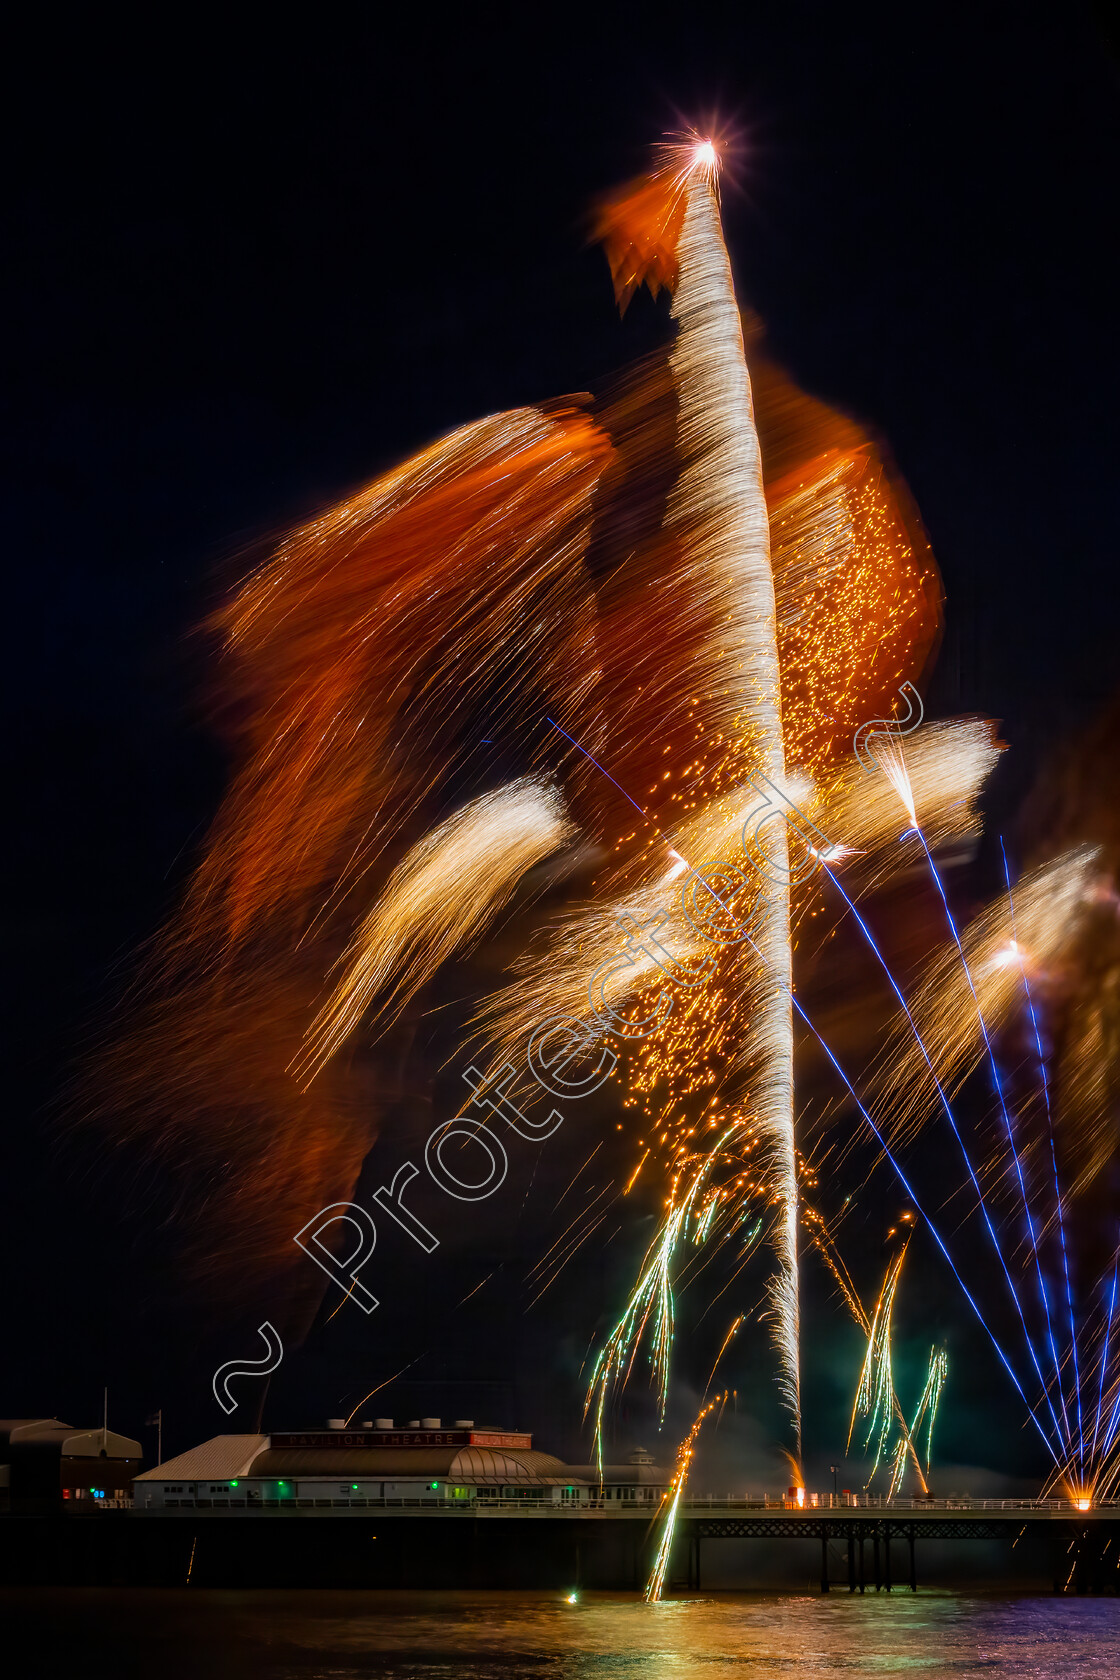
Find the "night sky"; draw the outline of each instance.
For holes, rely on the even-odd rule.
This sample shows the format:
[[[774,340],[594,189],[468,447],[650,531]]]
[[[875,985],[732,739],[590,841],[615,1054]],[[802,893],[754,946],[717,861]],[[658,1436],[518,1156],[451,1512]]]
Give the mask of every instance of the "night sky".
[[[10,1093],[2,1183],[5,1371],[0,1412],[91,1421],[109,1384],[112,1423],[131,1435],[162,1404],[170,1451],[226,1427],[207,1391],[214,1358],[259,1351],[217,1299],[203,1304],[210,1340],[184,1329],[174,1291],[147,1264],[144,1221],[111,1170],[73,1172],[57,1104],[182,882],[224,786],[225,761],[202,716],[208,647],[193,631],[249,549],[454,425],[510,406],[597,387],[641,347],[653,306],[618,321],[604,260],[585,240],[585,210],[597,193],[639,172],[664,131],[716,121],[738,137],[723,213],[739,290],[766,322],[770,349],[805,388],[858,417],[887,442],[920,507],[947,589],[947,630],[930,709],[997,716],[1009,746],[987,797],[992,829],[1009,828],[1033,784],[1117,689],[1116,392],[1120,388],[1117,51],[1105,19],[1082,7],[760,5],[432,11],[260,15],[253,31],[183,12],[131,28],[97,14],[78,25],[53,17],[8,44],[4,456],[14,853],[6,912]],[[579,1455],[576,1371],[612,1281],[625,1275],[624,1236],[615,1254],[585,1257],[571,1291],[526,1315],[513,1296],[454,1320],[440,1281],[401,1284],[409,1309],[339,1333],[317,1328],[264,1413],[278,1428],[314,1422],[414,1359],[389,1411],[471,1415],[539,1431],[542,1445]],[[990,1364],[961,1376],[943,1447],[950,1461],[1031,1475],[1035,1463]],[[811,1454],[828,1463],[833,1415],[851,1384],[821,1372],[808,1379]],[[933,1280],[934,1311],[950,1323],[964,1308]],[[824,1344],[856,1356],[834,1310]]]

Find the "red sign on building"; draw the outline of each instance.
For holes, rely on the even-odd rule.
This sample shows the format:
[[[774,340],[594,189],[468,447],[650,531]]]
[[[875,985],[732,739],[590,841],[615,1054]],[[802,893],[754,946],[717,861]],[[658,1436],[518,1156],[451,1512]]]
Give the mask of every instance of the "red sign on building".
[[[395,1447],[476,1446],[491,1448],[532,1448],[532,1434],[527,1432],[506,1432],[479,1430],[450,1430],[396,1429],[391,1431],[365,1430],[354,1431],[338,1430],[272,1433],[269,1444],[275,1449],[296,1448],[354,1448],[391,1446]]]

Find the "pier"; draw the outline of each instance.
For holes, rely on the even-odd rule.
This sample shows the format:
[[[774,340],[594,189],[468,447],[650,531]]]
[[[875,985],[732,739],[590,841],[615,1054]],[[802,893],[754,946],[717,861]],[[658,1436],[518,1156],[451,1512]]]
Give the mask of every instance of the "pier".
[[[0,1566],[6,1581],[105,1585],[434,1587],[641,1590],[660,1535],[661,1509],[634,1501],[590,1501],[565,1507],[526,1497],[456,1500],[321,1498],[253,1503],[231,1496],[183,1501],[173,1509],[75,1506],[60,1516],[0,1519]],[[922,1552],[933,1542],[996,1542],[1010,1572],[1030,1553],[1033,1587],[1082,1594],[1115,1593],[1120,1585],[1120,1505],[1078,1510],[1065,1500],[828,1498],[801,1507],[789,1500],[698,1498],[681,1502],[667,1584],[675,1591],[709,1591],[716,1576],[722,1591],[765,1586],[747,1563],[730,1582],[719,1566],[728,1542],[759,1541],[792,1549],[802,1586],[809,1583],[801,1562],[815,1556],[814,1583],[821,1593],[916,1591],[922,1584]],[[963,1566],[960,1574],[980,1584],[991,1573]]]

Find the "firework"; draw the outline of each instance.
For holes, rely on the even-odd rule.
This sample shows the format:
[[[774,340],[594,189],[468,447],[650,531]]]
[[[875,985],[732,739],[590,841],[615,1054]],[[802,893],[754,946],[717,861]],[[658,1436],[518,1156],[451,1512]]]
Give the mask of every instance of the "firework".
[[[952,938],[926,963],[907,1002],[915,1027],[898,1024],[882,1054],[883,1084],[878,1110],[892,1118],[892,1136],[902,1137],[938,1106],[937,1082],[952,1096],[986,1057],[981,1020],[998,1027],[1008,1021],[1021,996],[1021,975],[1016,952],[1010,948],[1011,901],[1007,894],[980,912],[960,932],[960,945]],[[1096,855],[1085,847],[1032,872],[1019,885],[1015,914],[1019,941],[1039,964],[1056,961],[1072,940],[1084,911]]]
[[[608,207],[600,223],[621,304],[643,278],[674,288],[672,315],[678,326],[670,357],[671,378],[678,405],[676,436],[678,471],[667,500],[662,537],[645,569],[656,599],[669,582],[696,625],[684,678],[691,706],[717,740],[734,741],[740,774],[750,766],[783,785],[785,774],[776,601],[769,547],[769,522],[741,323],[719,219],[716,160],[709,142],[671,150],[655,179]],[[769,984],[754,1000],[750,1021],[754,1105],[771,1139],[782,1210],[775,1234],[779,1266],[773,1289],[784,1387],[797,1434],[800,1428],[797,1263],[797,1189],[793,1129],[792,1026],[786,992]],[[773,841],[774,877],[762,883],[763,959],[788,981],[790,967],[788,859],[784,827]]]
[[[495,416],[459,430],[290,535],[211,620],[226,649],[223,707],[236,759],[235,773],[184,899],[148,956],[125,1029],[99,1057],[81,1119],[112,1131],[117,1150],[133,1152],[140,1184],[158,1160],[177,1188],[156,1219],[175,1233],[186,1276],[221,1276],[230,1300],[275,1299],[278,1276],[292,1271],[292,1237],[316,1206],[350,1196],[397,1078],[392,1045],[372,1067],[374,1091],[334,1054],[368,1016],[392,1018],[436,966],[491,922],[526,869],[571,834],[559,794],[537,775],[457,801],[449,790],[473,774],[491,708],[503,708],[505,727],[531,758],[540,725],[508,698],[528,686],[574,729],[594,673],[593,593],[584,566],[593,494],[612,450],[586,413],[561,405]],[[316,1297],[302,1270],[283,1279],[297,1325],[307,1321]],[[472,880],[463,842],[468,834],[488,875]]]
[[[344,974],[308,1032],[297,1068],[305,1074],[326,1063],[362,1019],[383,1032],[448,957],[481,933],[506,902],[520,879],[533,865],[561,848],[575,833],[555,788],[540,778],[526,778],[468,803],[418,842],[395,869],[376,905],[366,917],[340,964]]]
[[[941,1398],[948,1375],[948,1357],[944,1349],[931,1349],[927,1379],[911,1422],[909,1431],[911,1438],[917,1439],[924,1422],[926,1433],[926,1443],[924,1457],[926,1475],[931,1468],[933,1433]]]
[[[1115,1432],[1099,1425],[1108,1408],[1104,1401],[1114,1316],[1114,1292],[1105,1285],[1106,1310],[1077,1325],[1071,1289],[1065,1207],[1059,1172],[1047,1066],[1029,976],[1069,959],[1093,904],[1098,863],[1095,853],[1087,847],[1034,872],[1020,885],[1018,910],[1012,898],[1010,873],[1004,853],[1007,892],[961,932],[952,913],[944,883],[916,817],[914,793],[904,758],[896,748],[883,755],[882,769],[910,816],[944,914],[951,940],[929,968],[909,1007],[892,975],[887,974],[907,1025],[897,1027],[883,1112],[894,1114],[896,1138],[939,1105],[957,1140],[979,1211],[1014,1304],[1051,1432],[1031,1407],[1031,1414],[1051,1453],[1054,1478],[1078,1504],[1090,1503],[1115,1485],[1120,1467],[1112,1454]],[[1034,1146],[1026,1112],[1015,1102],[996,1054],[993,1035],[1025,1007],[1030,1023],[1045,1119],[1048,1171],[1031,1171]],[[982,1061],[987,1064],[1001,1123],[999,1141],[976,1166],[961,1136],[944,1087],[957,1088]],[[1036,1279],[1043,1335],[1053,1368],[1052,1376],[1043,1372],[1028,1318],[1024,1278],[1017,1286],[997,1232],[997,1215],[990,1202],[1017,1199],[1026,1229],[1026,1259]],[[1062,1353],[1043,1267],[1042,1246],[1047,1229],[1058,1236],[1069,1340]],[[1095,1418],[1086,1444],[1081,1337],[1089,1336],[1097,1370]],[[934,1360],[920,1410],[935,1413],[945,1374]],[[841,893],[879,960],[883,960],[866,924],[841,888]],[[898,1484],[904,1448],[896,1449],[892,1488]],[[1045,1187],[1054,1191],[1046,1206]]]
[[[690,1163],[691,1171],[683,1183],[679,1178],[671,1185],[668,1210],[661,1229],[647,1251],[640,1277],[622,1318],[611,1333],[595,1362],[585,1400],[585,1415],[593,1411],[596,1460],[601,1470],[603,1459],[604,1421],[607,1402],[613,1387],[626,1382],[648,1325],[652,1324],[652,1366],[660,1397],[660,1416],[663,1421],[668,1394],[670,1357],[674,1328],[673,1263],[675,1254],[712,1172],[738,1127],[732,1127],[697,1161]],[[701,1214],[701,1226],[710,1219],[714,1203]]]
[[[872,1478],[881,1460],[892,1424],[897,1403],[892,1370],[891,1325],[894,1302],[910,1236],[891,1261],[869,1326],[867,1350],[852,1411],[847,1444],[849,1449],[858,1418],[867,1419],[866,1448],[875,1442],[871,1474]]]
[[[892,1497],[901,1483],[907,1457],[911,1459],[923,1492],[928,1492],[927,1478],[932,1438],[932,1420],[930,1424],[925,1470],[913,1440],[919,1423],[908,1423],[895,1389],[892,1364],[891,1321],[894,1301],[914,1226],[909,1225],[901,1248],[890,1262],[873,1311],[868,1314],[823,1219],[815,1209],[805,1207],[806,1223],[847,1307],[867,1340],[867,1349],[854,1400],[848,1435],[849,1448],[858,1418],[869,1419],[865,1447],[876,1441],[874,1462],[868,1481],[869,1487],[881,1461],[893,1420],[899,1434],[893,1457],[890,1490]],[[928,1410],[930,1400],[925,1397],[916,1414],[919,1422]]]
[[[443,966],[495,932],[531,872],[554,856],[598,858],[592,889],[522,940],[510,983],[479,998],[469,1030],[518,1067],[536,1023],[561,1012],[591,1022],[588,984],[619,957],[621,915],[640,926],[660,917],[672,973],[647,948],[612,983],[611,1007],[634,1021],[659,1013],[660,1031],[629,1044],[618,1065],[622,1099],[638,1131],[635,1172],[663,1175],[665,1211],[631,1297],[600,1354],[588,1398],[600,1454],[607,1401],[647,1338],[662,1413],[670,1374],[674,1287],[725,1248],[740,1271],[765,1237],[777,1261],[770,1294],[784,1396],[799,1444],[798,1183],[793,1070],[794,963],[826,901],[784,819],[767,823],[768,871],[753,869],[744,834],[765,786],[816,826],[815,856],[840,866],[856,898],[883,889],[913,865],[898,839],[900,799],[932,851],[975,838],[978,794],[999,750],[982,719],[925,724],[892,778],[865,775],[852,735],[927,667],[941,628],[937,571],[904,487],[867,434],[796,391],[762,353],[756,323],[746,323],[754,390],[720,222],[715,152],[706,142],[668,148],[653,175],[600,207],[599,225],[622,306],[642,283],[672,292],[673,338],[604,396],[488,417],[445,438],[289,536],[212,620],[225,642],[236,773],[184,902],[151,963],[150,999],[106,1066],[114,1126],[188,1175],[197,1161],[211,1174],[209,1210],[225,1224],[217,1265],[240,1280],[274,1274],[313,1207],[350,1195],[378,1122],[352,1064],[390,1100],[394,1045]],[[977,1060],[971,1038],[958,1044],[959,1013],[926,1032],[920,987],[913,1019],[957,1083]],[[929,1090],[911,1080],[887,1127],[892,1137],[923,1119]],[[751,932],[712,944],[713,914]],[[587,1229],[561,1239],[550,1278]],[[1035,942],[1031,889],[1025,890],[1024,938]],[[1109,1437],[1111,1387],[1101,1398],[1100,1439]],[[501,770],[481,749],[501,737]],[[876,1075],[886,1114],[890,1072]]]
[[[728,1397],[726,1391],[722,1396],[705,1404],[695,1419],[678,1452],[675,1471],[666,1498],[666,1509],[662,1524],[662,1530],[653,1566],[645,1591],[646,1602],[657,1603],[662,1595],[674,1537],[676,1516],[685,1488],[695,1449],[695,1444],[703,1424],[717,1406],[725,1404]]]

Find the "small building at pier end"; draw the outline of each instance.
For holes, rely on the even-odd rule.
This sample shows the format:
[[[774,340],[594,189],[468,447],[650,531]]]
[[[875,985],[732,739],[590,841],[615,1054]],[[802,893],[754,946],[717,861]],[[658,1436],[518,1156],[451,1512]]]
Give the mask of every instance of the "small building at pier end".
[[[634,1451],[623,1465],[584,1465],[568,1465],[552,1455],[533,1449],[531,1433],[475,1425],[472,1419],[458,1419],[446,1428],[440,1418],[415,1419],[404,1425],[380,1417],[354,1430],[333,1419],[324,1430],[218,1436],[134,1478],[134,1503],[138,1509],[337,1507],[514,1501],[568,1507],[599,1501],[656,1508],[671,1479],[644,1450]]]
[[[84,1506],[103,1507],[127,1503],[133,1478],[143,1458],[141,1443],[103,1427],[76,1428],[55,1418],[0,1419],[0,1510],[26,1515],[51,1513],[63,1507],[63,1501],[78,1501]]]

